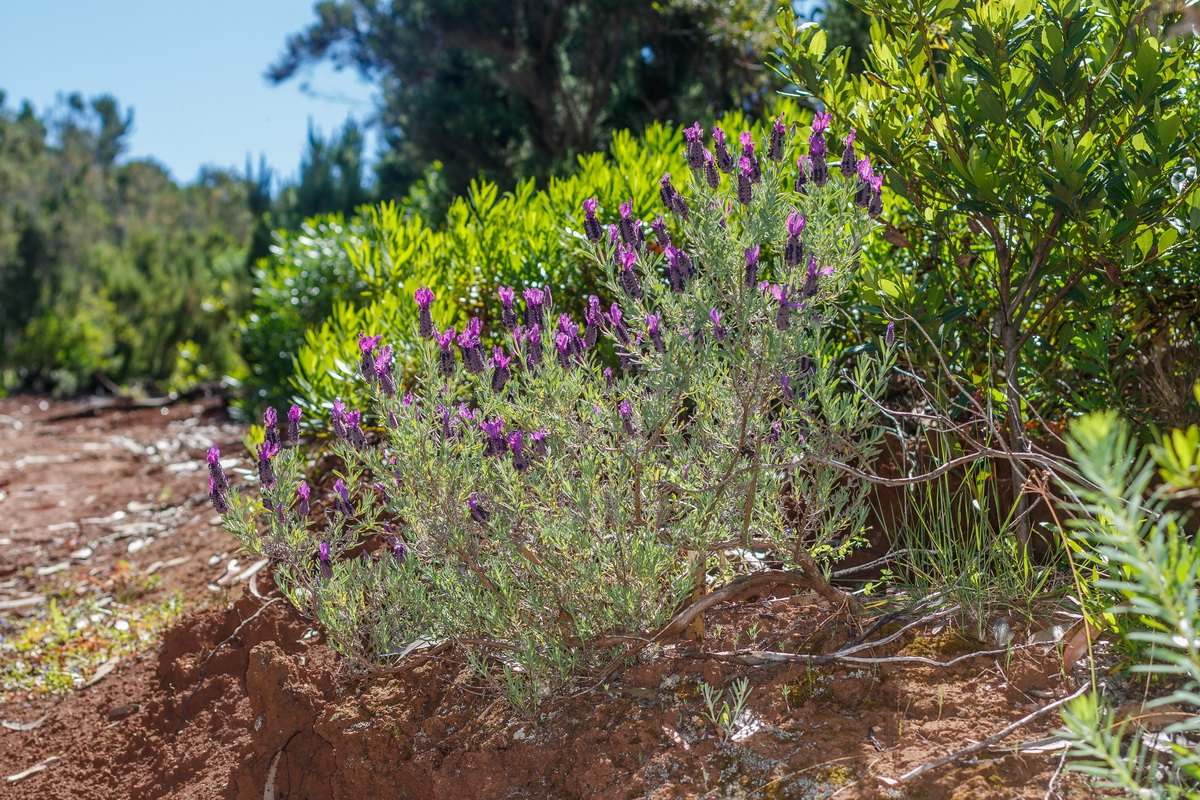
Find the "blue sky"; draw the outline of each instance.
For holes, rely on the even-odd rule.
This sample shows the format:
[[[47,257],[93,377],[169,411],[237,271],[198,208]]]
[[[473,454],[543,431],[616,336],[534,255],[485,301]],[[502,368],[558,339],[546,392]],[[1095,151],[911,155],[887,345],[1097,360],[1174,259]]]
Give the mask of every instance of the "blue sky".
[[[134,113],[134,128],[126,158],[152,157],[167,167],[178,181],[192,181],[203,164],[242,169],[249,154],[256,166],[261,153],[278,175],[291,176],[297,171],[310,121],[327,135],[351,114],[363,120],[372,112],[372,89],[349,71],[338,73],[325,65],[275,88],[263,78],[267,66],[277,59],[289,34],[302,30],[313,17],[313,0],[203,0],[194,3],[175,0],[37,0],[33,2],[5,3],[0,22],[0,85],[10,111],[28,99],[40,113],[55,103],[56,95],[79,91],[85,98],[109,92]]]

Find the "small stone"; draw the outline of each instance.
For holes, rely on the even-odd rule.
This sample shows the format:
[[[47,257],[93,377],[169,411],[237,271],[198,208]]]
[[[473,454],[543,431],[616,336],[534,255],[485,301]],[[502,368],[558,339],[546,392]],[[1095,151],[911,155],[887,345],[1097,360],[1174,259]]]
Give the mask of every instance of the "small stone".
[[[126,703],[112,706],[107,714],[108,719],[114,721],[124,719],[140,711],[140,705],[136,703]]]

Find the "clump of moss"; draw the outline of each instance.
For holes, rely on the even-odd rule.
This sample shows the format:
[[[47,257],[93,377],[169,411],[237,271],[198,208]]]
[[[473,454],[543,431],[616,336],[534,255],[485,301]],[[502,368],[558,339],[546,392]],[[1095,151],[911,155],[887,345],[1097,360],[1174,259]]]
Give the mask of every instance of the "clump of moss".
[[[938,634],[930,636],[919,636],[900,651],[901,655],[916,656],[938,659],[951,658],[978,651],[980,647],[977,641],[957,631],[948,629]]]

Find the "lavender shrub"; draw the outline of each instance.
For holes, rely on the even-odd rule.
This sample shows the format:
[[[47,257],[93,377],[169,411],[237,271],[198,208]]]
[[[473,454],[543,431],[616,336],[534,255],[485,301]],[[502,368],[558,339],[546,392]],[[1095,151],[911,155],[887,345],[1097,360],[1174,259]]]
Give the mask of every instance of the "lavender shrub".
[[[560,310],[545,287],[504,287],[499,293],[508,344],[484,356],[477,326],[439,332],[425,316],[435,294],[427,287],[417,292],[421,324],[415,333],[362,334],[363,374],[374,386],[371,416],[336,406],[334,451],[344,465],[324,506],[311,499],[299,450],[269,445],[258,451],[263,482],[258,500],[233,495],[215,473],[211,491],[230,528],[248,548],[275,561],[277,582],[291,600],[321,621],[335,646],[365,670],[438,642],[459,641],[482,673],[495,678],[515,704],[527,707],[613,657],[630,637],[647,636],[712,584],[752,570],[765,554],[789,567],[831,563],[855,545],[864,517],[864,489],[835,464],[865,465],[876,453],[880,435],[874,406],[893,356],[890,338],[851,356],[834,346],[839,298],[852,279],[856,257],[880,207],[878,178],[866,162],[829,171],[826,115],[819,115],[810,137],[796,137],[780,119],[760,141],[743,132],[735,160],[723,131],[713,129],[714,157],[698,125],[687,132],[688,197],[665,175],[660,183],[666,223],[656,210],[622,205],[618,220],[601,228],[595,201],[584,202],[584,229],[577,234],[607,286],[608,299]],[[410,394],[400,394],[373,354],[390,337],[414,335],[423,349],[424,377]]]

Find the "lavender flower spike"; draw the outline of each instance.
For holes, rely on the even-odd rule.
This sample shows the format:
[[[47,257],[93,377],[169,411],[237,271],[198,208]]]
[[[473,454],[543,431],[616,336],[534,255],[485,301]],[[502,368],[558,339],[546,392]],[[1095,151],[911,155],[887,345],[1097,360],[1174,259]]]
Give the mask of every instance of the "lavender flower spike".
[[[302,409],[297,405],[293,404],[290,408],[287,415],[288,421],[287,441],[293,444],[299,441],[299,425],[302,415]]]
[[[299,499],[297,503],[297,513],[301,520],[306,519],[310,513],[310,499],[311,489],[305,481],[301,481],[297,491]]]
[[[760,246],[756,245],[745,250],[745,283],[748,288],[754,287],[758,282],[758,263],[760,251]]]
[[[454,327],[450,326],[443,332],[434,336],[435,341],[440,345],[440,354],[439,369],[442,376],[448,379],[454,375],[456,363],[452,346],[456,338],[456,332]]]
[[[788,286],[781,284],[779,285],[771,285],[770,290],[771,294],[779,304],[776,315],[776,326],[778,330],[784,331],[788,330],[790,323],[790,310],[794,308],[798,308],[799,304],[789,301],[788,296]]]
[[[507,451],[507,441],[503,433],[504,420],[500,417],[487,420],[480,421],[480,428],[488,438],[484,453],[485,456],[499,456]]]
[[[583,202],[583,208],[585,212],[584,229],[585,236],[593,243],[597,243],[601,241],[602,237],[602,228],[595,214],[599,202],[594,198],[589,198]]]
[[[634,436],[636,432],[632,422],[632,407],[628,399],[622,399],[618,406],[618,413],[622,421],[622,425],[625,432],[630,436]]]
[[[634,224],[631,217],[632,209],[632,197],[628,202],[622,203],[619,207],[620,214],[617,225],[622,241],[631,247],[636,243],[636,235],[634,231]]]
[[[557,354],[557,359],[560,366],[564,371],[571,371],[571,339],[569,335],[560,331],[555,334],[554,338]]]
[[[507,286],[503,286],[498,288],[498,296],[502,303],[502,310],[501,315],[502,323],[506,330],[512,331],[518,326],[518,319],[513,308],[513,304],[515,297],[515,288]]]
[[[724,341],[726,334],[726,330],[721,324],[721,320],[723,316],[722,312],[716,309],[711,309],[709,313],[709,317],[712,322],[714,329],[714,335],[717,341]]]
[[[704,160],[703,155],[704,149],[701,139],[703,134],[699,122],[695,122],[692,127],[684,129],[684,134],[686,145],[686,154],[689,168],[694,171],[701,169],[704,165]]]
[[[361,332],[359,338],[358,343],[361,354],[360,372],[369,383],[374,381],[377,376],[374,365],[374,360],[372,356],[373,351],[382,339],[382,336],[367,336],[365,332]]]
[[[784,143],[787,130],[787,126],[783,123],[784,115],[781,113],[778,119],[773,121],[768,148],[767,157],[770,161],[778,162],[783,159]]]
[[[727,146],[725,133],[719,126],[714,126],[713,130],[714,146],[717,167],[723,172],[727,174],[733,170],[734,166],[734,160]]]
[[[219,493],[223,493],[228,490],[229,486],[226,476],[220,462],[220,452],[218,446],[214,445],[209,448],[206,456],[210,474],[210,478],[213,485]]]
[[[395,395],[397,389],[392,372],[393,349],[391,345],[384,345],[374,359],[374,366],[380,387],[386,396],[391,397]]]
[[[543,320],[543,305],[545,301],[545,295],[542,290],[534,288],[530,288],[523,291],[522,295],[526,303],[525,316],[524,322],[526,327],[532,328],[533,324],[540,324]]]
[[[807,187],[810,182],[809,167],[809,156],[802,156],[797,160],[797,164],[799,171],[794,186],[794,190],[800,194],[807,194]]]
[[[811,175],[813,183],[820,188],[828,181],[827,153],[825,134],[831,120],[831,114],[818,112],[813,120],[809,154],[811,167]]]
[[[278,418],[276,410],[272,407],[268,407],[264,412],[263,419],[265,441],[271,442],[278,445],[280,441],[278,430]]]
[[[745,206],[749,206],[752,200],[753,168],[752,162],[746,157],[742,155],[739,159],[738,183],[737,188],[737,198],[740,203]]]
[[[672,245],[668,245],[664,251],[667,258],[666,275],[668,283],[672,291],[677,294],[682,294],[684,291],[684,279],[680,262],[680,251]]]
[[[279,451],[279,445],[269,442],[264,442],[260,447],[257,454],[259,475],[262,486],[267,489],[272,489],[276,483],[276,479],[271,460]]]
[[[523,441],[524,435],[522,431],[516,430],[508,436],[508,440],[509,448],[512,454],[514,468],[519,472],[523,472],[527,470],[529,466],[529,460],[523,449],[524,448]]]
[[[854,146],[856,131],[852,128],[844,143],[844,149],[841,157],[840,166],[841,172],[845,178],[851,178],[855,175],[857,162],[857,158]]]
[[[585,348],[590,348],[595,345],[598,335],[599,327],[602,321],[603,317],[599,304],[599,298],[593,295],[588,297],[588,307],[585,311],[585,321],[584,344]]]
[[[889,347],[895,344],[895,321],[889,321],[886,328],[885,339],[885,345]]]
[[[419,322],[418,333],[421,338],[428,338],[432,336],[434,332],[432,317],[430,308],[435,298],[434,293],[427,287],[421,287],[414,293],[414,298],[419,307]]]
[[[620,308],[615,302],[605,316],[611,327],[614,337],[623,344],[628,345],[631,340],[630,334],[622,319],[622,313]]]
[[[540,324],[535,324],[529,330],[526,335],[526,349],[525,357],[527,366],[531,368],[535,369],[541,365],[543,358],[542,330]]]
[[[348,516],[353,513],[353,508],[350,503],[349,498],[349,492],[342,478],[338,478],[335,482],[333,487],[338,496],[334,499],[334,509],[343,514]]]
[[[784,262],[787,267],[797,267],[803,260],[803,246],[800,236],[806,225],[806,217],[793,210],[787,219],[786,228],[788,237],[785,244],[784,253]]]
[[[630,298],[634,300],[640,299],[642,295],[641,285],[633,268],[637,261],[637,255],[633,248],[625,245],[621,245],[618,258],[621,265],[618,277],[621,287]]]
[[[658,244],[661,248],[665,248],[671,245],[671,238],[669,232],[667,231],[663,217],[660,215],[655,221],[650,223],[651,228]]]
[[[325,542],[318,543],[318,555],[320,574],[324,580],[331,580],[333,576],[330,557],[330,545]]]
[[[210,475],[209,480],[209,496],[212,504],[217,513],[223,516],[229,512],[229,508],[222,492],[217,486],[214,478]]]
[[[709,150],[705,149],[703,153],[704,165],[704,173],[706,181],[711,189],[715,190],[719,188],[720,184],[720,174],[716,168],[713,155]]]
[[[530,436],[535,454],[540,457],[545,457],[548,452],[546,441],[549,432],[545,430],[538,430],[531,432]]]
[[[662,334],[660,324],[660,319],[658,315],[651,313],[645,316],[649,336],[657,353],[665,353],[665,343]]]
[[[485,499],[483,495],[477,492],[472,492],[468,497],[466,501],[471,518],[477,523],[481,525],[486,524],[490,516],[490,512],[482,506]]]
[[[511,376],[510,366],[512,358],[506,355],[502,347],[497,346],[493,348],[493,356],[491,360],[493,370],[491,382],[491,388],[494,393],[500,393]]]

